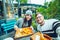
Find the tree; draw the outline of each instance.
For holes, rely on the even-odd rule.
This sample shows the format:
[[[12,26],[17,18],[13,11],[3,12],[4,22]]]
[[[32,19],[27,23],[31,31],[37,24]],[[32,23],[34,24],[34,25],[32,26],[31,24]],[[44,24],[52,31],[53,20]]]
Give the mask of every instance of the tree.
[[[59,17],[60,13],[60,10],[59,12],[60,8],[60,0],[53,0],[55,1],[51,1],[48,6],[47,10],[51,10],[47,12],[51,15],[50,18],[55,18],[60,19],[60,15]]]
[[[49,2],[51,3],[46,2],[45,5],[47,8],[40,7],[36,9],[38,10],[38,11],[43,13],[43,14],[47,19],[52,18],[59,19],[60,21],[60,0],[55,0],[53,1]]]
[[[27,0],[20,0],[21,5],[22,4],[26,4],[27,2]],[[17,2],[19,1],[17,0],[16,0]]]

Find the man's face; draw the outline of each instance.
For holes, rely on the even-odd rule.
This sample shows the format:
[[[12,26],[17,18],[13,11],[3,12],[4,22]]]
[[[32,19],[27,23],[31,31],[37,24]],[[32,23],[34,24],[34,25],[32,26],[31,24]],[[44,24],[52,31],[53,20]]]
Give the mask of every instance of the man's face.
[[[31,19],[31,15],[27,15],[29,14],[25,15],[27,20],[30,20]]]
[[[44,17],[40,14],[39,13],[36,17],[36,19],[37,23],[41,24],[44,20]]]

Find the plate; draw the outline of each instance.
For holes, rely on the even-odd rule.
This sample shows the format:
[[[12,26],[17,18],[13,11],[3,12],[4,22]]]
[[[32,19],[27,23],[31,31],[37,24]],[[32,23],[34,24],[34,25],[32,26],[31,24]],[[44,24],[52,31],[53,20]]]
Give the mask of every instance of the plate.
[[[44,40],[51,40],[53,39],[49,36],[45,34],[43,34],[39,32],[36,33],[29,37],[31,37],[31,40],[37,40],[35,39]],[[37,35],[41,37],[39,39],[38,37],[36,38]]]

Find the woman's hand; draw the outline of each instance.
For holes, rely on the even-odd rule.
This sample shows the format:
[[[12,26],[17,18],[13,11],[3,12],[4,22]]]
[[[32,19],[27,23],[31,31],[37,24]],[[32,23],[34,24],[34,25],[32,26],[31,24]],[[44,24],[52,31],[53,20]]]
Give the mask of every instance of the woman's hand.
[[[31,29],[34,30],[33,27],[34,26],[30,26]]]
[[[36,32],[33,27],[34,26],[30,26],[30,27],[34,33]]]
[[[16,30],[20,29],[15,25],[14,24],[14,29]]]

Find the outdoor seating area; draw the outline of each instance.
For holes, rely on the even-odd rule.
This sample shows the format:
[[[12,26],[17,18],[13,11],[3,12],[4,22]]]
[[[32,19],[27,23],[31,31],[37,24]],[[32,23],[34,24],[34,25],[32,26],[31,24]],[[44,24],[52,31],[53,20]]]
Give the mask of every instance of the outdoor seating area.
[[[0,0],[0,40],[60,40],[60,0]]]

